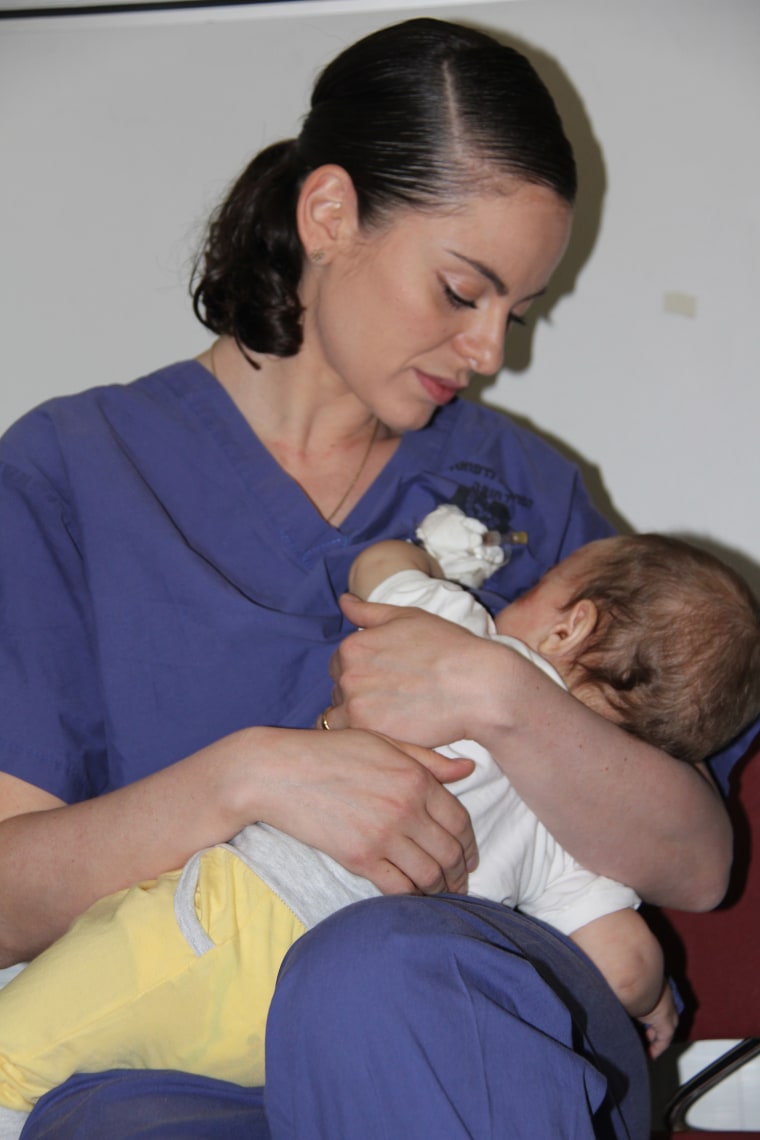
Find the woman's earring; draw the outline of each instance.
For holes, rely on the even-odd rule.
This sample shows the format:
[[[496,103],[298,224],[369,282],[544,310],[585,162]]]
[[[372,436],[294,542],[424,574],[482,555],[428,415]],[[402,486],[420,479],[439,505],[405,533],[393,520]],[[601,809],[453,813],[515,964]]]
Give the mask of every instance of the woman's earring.
[[[311,261],[315,264],[319,264],[323,260],[325,256],[325,249],[318,249],[311,252],[309,256]]]

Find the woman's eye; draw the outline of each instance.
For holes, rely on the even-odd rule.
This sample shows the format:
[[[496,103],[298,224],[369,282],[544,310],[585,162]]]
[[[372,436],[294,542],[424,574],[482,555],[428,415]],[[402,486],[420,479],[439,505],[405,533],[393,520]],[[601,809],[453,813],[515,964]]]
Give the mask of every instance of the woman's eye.
[[[476,302],[463,297],[455,292],[450,286],[444,283],[443,288],[445,297],[452,308],[459,309],[465,308],[476,309]]]
[[[527,325],[527,321],[525,317],[519,316],[514,314],[510,314],[508,319],[507,326],[508,327],[513,324],[525,327]]]

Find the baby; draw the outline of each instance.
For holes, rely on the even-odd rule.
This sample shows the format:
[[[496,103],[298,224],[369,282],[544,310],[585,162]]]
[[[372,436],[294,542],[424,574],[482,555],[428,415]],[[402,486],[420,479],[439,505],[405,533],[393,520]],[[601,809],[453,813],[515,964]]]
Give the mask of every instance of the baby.
[[[743,581],[715,558],[678,540],[654,535],[609,538],[586,545],[547,573],[532,590],[491,618],[475,599],[442,575],[476,586],[501,563],[501,551],[477,521],[458,517],[457,509],[444,505],[427,518],[416,533],[427,549],[391,540],[366,549],[353,563],[348,588],[364,600],[425,609],[502,643],[525,656],[584,703],[623,728],[687,762],[697,763],[727,743],[760,710],[760,608]],[[634,908],[639,901],[630,889],[579,868],[519,799],[490,756],[473,741],[461,741],[438,751],[477,760],[476,773],[455,785],[456,794],[469,806],[478,837],[480,865],[469,877],[469,891],[506,902],[555,926],[579,945],[596,964],[628,1012],[645,1023],[650,1054],[655,1058],[669,1045],[677,1020],[669,987],[664,982],[661,949]],[[483,797],[476,808],[469,801],[478,786]]]
[[[288,948],[308,928],[342,906],[379,892],[325,855],[264,824],[254,824],[227,843],[196,854],[183,869],[99,901],[0,993],[0,1134],[5,1137],[42,1094],[75,1072],[137,1067],[182,1069],[250,1085],[263,1084],[265,1021],[279,967]],[[678,541],[655,535],[603,539],[578,550],[493,620],[468,592],[441,578],[440,564],[425,550],[408,542],[385,541],[362,552],[351,567],[350,588],[364,598],[428,608],[524,655],[596,711],[687,762],[698,762],[730,740],[760,711],[760,609],[744,583],[717,560]],[[659,947],[634,909],[639,901],[630,889],[578,867],[527,809],[491,757],[469,740],[438,750],[475,759],[473,774],[451,786],[471,814],[481,862],[470,878],[470,891],[507,903],[554,925],[590,955],[630,1013],[645,1022],[650,1053],[657,1056],[670,1041],[676,1020]],[[473,581],[498,563],[499,555],[484,555],[478,538]]]

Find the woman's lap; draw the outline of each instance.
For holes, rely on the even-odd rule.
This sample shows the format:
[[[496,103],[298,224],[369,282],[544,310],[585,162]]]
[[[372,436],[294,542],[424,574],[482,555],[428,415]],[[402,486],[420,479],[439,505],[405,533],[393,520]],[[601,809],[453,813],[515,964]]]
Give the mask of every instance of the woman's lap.
[[[260,1092],[177,1074],[132,1073],[74,1079],[42,1100],[27,1123],[22,1140],[86,1140],[99,1132],[114,1140],[193,1137],[262,1140],[266,1137],[320,1140],[327,1136],[376,1140],[412,1140],[508,1137],[647,1137],[649,1102],[644,1054],[635,1029],[595,969],[561,937],[499,905],[458,895],[432,898],[373,899],[341,911],[302,938],[289,952],[282,969],[267,1028],[267,1127]]]
[[[114,1140],[220,1140],[271,1140],[263,1100],[263,1091],[181,1073],[146,1070],[122,1070],[103,1074],[87,1074],[74,1077],[42,1098],[30,1116],[21,1135],[24,1140],[88,1140],[99,1138]]]

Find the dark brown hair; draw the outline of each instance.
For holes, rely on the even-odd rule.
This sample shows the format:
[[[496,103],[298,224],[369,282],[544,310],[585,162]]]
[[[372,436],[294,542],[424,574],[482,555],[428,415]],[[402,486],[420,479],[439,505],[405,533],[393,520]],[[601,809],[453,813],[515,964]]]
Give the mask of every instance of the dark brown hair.
[[[548,187],[570,203],[577,191],[574,158],[552,99],[526,57],[471,27],[422,17],[381,29],[345,49],[318,77],[299,138],[277,142],[257,155],[232,187],[210,223],[205,247],[196,265],[191,286],[195,314],[215,334],[227,334],[252,351],[283,356],[296,355],[302,343],[302,308],[298,293],[304,255],[296,228],[296,205],[306,174],[324,164],[337,164],[348,172],[356,190],[360,221],[365,228],[385,221],[401,207],[431,210],[455,204],[506,175]]]
[[[585,598],[595,602],[599,622],[573,665],[580,670],[579,684],[597,686],[627,731],[688,762],[700,761],[723,747],[760,713],[760,605],[742,578],[717,558],[681,540],[661,535],[620,536],[585,548],[588,559],[581,571],[584,579],[566,608]]]

